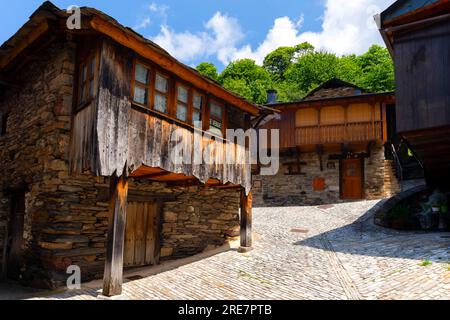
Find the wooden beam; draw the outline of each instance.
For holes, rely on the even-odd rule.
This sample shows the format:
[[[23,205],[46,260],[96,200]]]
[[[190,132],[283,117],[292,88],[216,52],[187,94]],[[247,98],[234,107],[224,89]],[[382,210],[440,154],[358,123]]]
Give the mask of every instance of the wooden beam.
[[[240,224],[240,245],[239,252],[244,253],[252,250],[252,195],[251,191],[247,196],[244,189],[241,189],[241,200],[240,207],[241,211]]]
[[[109,210],[110,215],[108,233],[107,248],[104,275],[103,290],[103,295],[109,297],[122,294],[123,270],[123,259],[124,243],[126,220],[127,201],[128,191],[128,182],[125,175],[118,179],[115,175],[111,179],[111,194]]]
[[[152,48],[150,43],[145,43],[135,34],[129,31],[126,31],[111,23],[95,15],[90,22],[93,29],[110,37],[115,41],[133,50],[143,57],[152,61],[168,71],[172,72],[183,80],[188,82],[196,87],[205,91],[221,99],[254,115],[259,114],[259,108],[252,104],[224,89],[219,85],[202,77],[200,74],[179,62],[163,50],[156,47],[156,45]]]
[[[164,172],[160,172],[151,174],[149,174],[141,176],[137,176],[134,178],[141,179],[151,179],[159,177],[166,176],[174,173],[166,171],[162,171]]]
[[[4,68],[7,65],[13,60],[32,43],[45,33],[49,28],[48,22],[45,20],[39,24],[22,40],[16,45],[14,47],[8,54],[1,58],[0,63],[0,70]]]
[[[386,143],[388,139],[388,135],[387,120],[387,109],[386,111],[387,106],[386,103],[382,103],[382,108],[381,113],[382,111],[382,116],[383,138],[383,142]]]

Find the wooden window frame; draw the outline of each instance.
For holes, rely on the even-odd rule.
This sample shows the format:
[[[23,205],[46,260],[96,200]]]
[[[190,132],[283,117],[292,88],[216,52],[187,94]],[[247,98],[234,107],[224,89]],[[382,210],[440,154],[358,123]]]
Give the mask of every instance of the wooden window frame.
[[[173,94],[172,90],[173,92],[172,86],[173,88],[173,82],[172,77],[171,77],[165,73],[157,69],[153,72],[152,78],[153,80],[152,105],[151,103],[152,109],[153,111],[166,116],[172,117],[177,120],[176,115],[174,117],[173,110],[173,105],[171,97]],[[158,94],[166,96],[166,112],[164,112],[160,111],[155,108],[156,104],[155,102],[156,100],[156,95]],[[156,75],[158,75],[166,79],[167,81],[167,92],[165,93],[160,91],[156,89]]]
[[[192,97],[191,95],[192,102],[191,106],[192,108],[190,112],[190,118],[189,123],[193,125],[194,125],[193,120],[193,115],[195,110],[200,111],[200,120],[201,122],[205,120],[206,118],[205,114],[207,107],[206,95],[196,90],[192,90]],[[195,95],[201,97],[202,101],[202,103],[200,109],[195,108],[194,103],[194,99]]]
[[[165,71],[156,65],[150,62],[146,62],[142,58],[136,57],[133,63],[133,72],[131,86],[131,100],[133,105],[149,110],[154,113],[161,116],[184,125],[194,128],[193,117],[194,109],[199,110],[194,107],[194,95],[200,96],[202,100],[201,113],[201,119],[203,126],[202,131],[208,131],[210,128],[210,122],[211,116],[210,112],[211,106],[211,102],[221,107],[222,111],[222,119],[220,119],[222,126],[222,135],[225,136],[227,125],[227,104],[221,100],[193,87],[192,85],[178,78],[174,75]],[[149,95],[147,104],[142,104],[138,102],[134,101],[134,94],[136,82],[135,76],[136,68],[136,64],[140,64],[150,71],[150,80],[148,86],[139,82],[139,85],[149,90]],[[188,90],[188,112],[186,122],[177,118],[178,90],[179,85]],[[156,94],[160,94],[166,96],[167,100],[167,109],[166,113],[159,111],[155,109],[155,98]],[[158,74],[168,80],[168,90],[165,94],[156,89],[156,75]],[[220,120],[216,118],[215,121]]]
[[[97,95],[98,83],[98,77],[100,62],[99,52],[96,50],[88,54],[80,59],[78,74],[78,84],[77,88],[78,92],[77,97],[76,111],[80,111],[87,106],[94,100]],[[90,86],[91,80],[93,83],[93,93],[91,97],[90,93]],[[83,82],[83,70],[86,65],[86,78]],[[95,59],[95,63],[94,70],[92,70],[92,60]],[[84,88],[84,94],[85,96],[83,101],[82,93]]]
[[[150,109],[153,104],[153,89],[154,85],[152,85],[152,84],[154,80],[154,71],[153,67],[137,59],[134,59],[132,76],[131,93],[131,99],[132,103],[145,108]],[[148,84],[144,84],[136,80],[136,65],[139,64],[141,65],[145,68],[149,70],[149,76],[148,74],[149,80],[148,78],[149,82]],[[142,87],[149,91],[148,92],[147,100],[147,104],[143,104],[138,102],[134,100],[135,91],[135,87],[137,83],[140,87]]]
[[[177,120],[187,124],[192,124],[193,102],[193,91],[189,86],[185,84],[180,82],[176,82],[175,86],[174,95],[175,99],[174,108],[174,115]],[[183,104],[186,108],[186,119],[184,120],[180,119],[177,117],[178,111],[178,104]],[[179,100],[178,94],[178,90],[180,87],[184,88],[187,92],[187,102],[182,102],[184,101]]]
[[[222,116],[220,120],[221,124],[222,124],[222,130],[221,128],[223,138],[225,139],[226,125],[226,104],[216,99],[211,98],[208,102],[208,106],[207,121],[207,130],[211,130],[211,119],[218,121],[219,121],[218,118],[216,118],[212,117],[212,113],[211,112],[212,108],[212,104],[214,104],[222,108]]]

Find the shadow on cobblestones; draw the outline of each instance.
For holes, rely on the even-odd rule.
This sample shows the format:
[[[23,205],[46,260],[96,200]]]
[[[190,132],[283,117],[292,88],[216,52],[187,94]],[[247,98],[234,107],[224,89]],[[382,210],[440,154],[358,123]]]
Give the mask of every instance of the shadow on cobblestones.
[[[398,231],[384,228],[374,225],[373,218],[377,205],[369,210],[352,223],[311,237],[295,243],[293,245],[306,246],[321,249],[330,250],[346,254],[367,256],[396,258],[420,260],[425,259],[434,262],[445,262],[450,261],[450,233],[429,232],[417,231]],[[323,241],[329,242],[331,246],[328,248],[324,248]]]

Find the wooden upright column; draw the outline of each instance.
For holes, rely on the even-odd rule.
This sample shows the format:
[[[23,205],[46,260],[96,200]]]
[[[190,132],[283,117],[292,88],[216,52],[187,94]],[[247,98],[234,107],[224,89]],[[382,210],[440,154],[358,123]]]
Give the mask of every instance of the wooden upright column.
[[[248,196],[243,188],[241,191],[241,202],[240,207],[241,207],[240,230],[240,245],[239,252],[243,253],[252,250],[252,195],[251,191]]]
[[[107,246],[106,258],[104,274],[103,291],[103,295],[109,297],[122,294],[123,270],[124,237],[125,235],[128,188],[128,182],[125,176],[123,176],[119,179],[114,176],[111,179],[111,194],[109,208],[110,215]]]

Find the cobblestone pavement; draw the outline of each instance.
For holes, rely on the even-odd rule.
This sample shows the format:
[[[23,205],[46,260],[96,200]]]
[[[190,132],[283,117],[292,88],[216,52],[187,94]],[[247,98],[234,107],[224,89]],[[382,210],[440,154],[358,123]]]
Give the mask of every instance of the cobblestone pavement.
[[[158,274],[124,284],[124,294],[130,299],[408,299],[450,299],[450,233],[421,233],[397,232],[373,226],[368,212],[378,201],[366,201],[322,207],[254,208],[254,230],[259,236],[253,251],[244,255],[232,250]],[[69,291],[47,296],[52,299],[95,299],[99,292],[98,282],[79,291]]]

